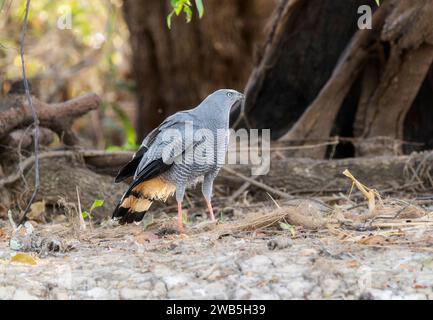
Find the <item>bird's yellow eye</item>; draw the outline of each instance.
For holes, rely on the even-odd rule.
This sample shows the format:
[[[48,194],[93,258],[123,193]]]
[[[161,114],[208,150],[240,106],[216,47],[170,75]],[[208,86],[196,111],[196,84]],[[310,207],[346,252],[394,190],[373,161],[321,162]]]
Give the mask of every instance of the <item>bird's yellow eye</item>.
[[[232,92],[228,92],[227,95],[227,97],[231,98],[233,95],[233,93]]]

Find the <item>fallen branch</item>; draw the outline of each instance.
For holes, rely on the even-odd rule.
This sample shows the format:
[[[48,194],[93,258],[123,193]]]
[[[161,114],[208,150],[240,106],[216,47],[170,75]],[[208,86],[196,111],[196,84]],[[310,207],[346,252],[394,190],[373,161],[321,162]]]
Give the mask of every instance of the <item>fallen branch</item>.
[[[55,132],[62,138],[64,143],[68,145],[77,145],[78,139],[71,128],[73,120],[93,110],[97,109],[100,104],[100,98],[95,94],[91,93],[62,103],[52,104],[47,104],[33,97],[33,103],[35,110],[39,117],[40,125],[48,128]],[[6,106],[5,110],[0,111],[0,138],[3,138],[16,129],[28,126],[33,122],[32,114],[28,107],[29,104],[22,95],[13,94],[6,97],[1,103]]]
[[[23,150],[27,150],[33,145],[34,135],[27,130],[23,129],[19,129],[12,132],[0,141],[0,147],[4,149],[13,150],[19,149]],[[54,133],[50,130],[46,128],[41,127],[39,130],[39,144],[45,146],[51,144],[54,140]]]
[[[223,225],[217,230],[219,235],[220,236],[244,232],[260,231],[261,230],[272,227],[280,227],[277,225],[281,222],[296,226],[300,226],[306,229],[313,230],[317,230],[326,226],[326,224],[330,222],[330,220],[323,217],[323,213],[318,209],[316,205],[308,202],[305,202],[296,207],[283,207],[266,214],[251,214],[235,224]]]
[[[231,174],[236,176],[249,183],[264,190],[283,198],[290,199],[294,197],[291,195],[265,184],[257,181],[231,169],[227,167],[223,167],[223,170]]]
[[[386,156],[367,158],[353,158],[334,160],[317,160],[306,158],[290,158],[271,160],[270,169],[266,175],[260,176],[261,183],[250,177],[251,167],[247,165],[231,165],[222,171],[216,182],[223,178],[225,184],[236,190],[243,185],[245,181],[250,182],[252,186],[269,192],[273,194],[283,193],[279,196],[285,197],[289,194],[329,194],[349,191],[352,183],[342,173],[347,169],[363,183],[373,187],[381,192],[390,192],[402,190],[433,190],[433,182],[429,177],[433,176],[433,159],[432,152],[425,153],[415,153],[409,156]],[[234,175],[241,179],[233,179]],[[416,170],[412,168],[424,168]],[[408,183],[412,181],[417,183]]]

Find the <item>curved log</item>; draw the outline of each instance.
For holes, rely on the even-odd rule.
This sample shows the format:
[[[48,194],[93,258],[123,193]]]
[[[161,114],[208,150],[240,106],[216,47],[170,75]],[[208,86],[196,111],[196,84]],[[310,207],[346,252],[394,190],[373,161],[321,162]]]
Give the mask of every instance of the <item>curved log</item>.
[[[77,145],[78,139],[74,132],[70,129],[74,119],[98,108],[100,104],[100,98],[95,94],[91,93],[62,103],[52,104],[47,104],[33,97],[33,102],[39,117],[40,125],[48,128],[57,133],[66,145]],[[0,102],[0,138],[3,138],[16,129],[31,125],[33,121],[31,113],[24,96],[16,94],[12,94],[7,96],[4,100]]]
[[[338,160],[318,160],[307,158],[290,158],[271,161],[270,172],[266,175],[253,177],[256,181],[289,194],[323,194],[344,193],[349,192],[352,182],[341,173],[347,169],[361,182],[369,187],[376,189],[380,192],[406,190],[413,190],[429,191],[433,190],[433,182],[431,178],[433,174],[433,151],[423,153],[415,153],[409,156],[385,156],[366,158],[350,158]],[[235,190],[247,180],[238,179],[228,172],[222,171],[215,184],[223,183],[230,186]],[[247,177],[251,176],[251,167],[244,165],[234,165],[229,168]],[[257,189],[256,185],[253,189]]]

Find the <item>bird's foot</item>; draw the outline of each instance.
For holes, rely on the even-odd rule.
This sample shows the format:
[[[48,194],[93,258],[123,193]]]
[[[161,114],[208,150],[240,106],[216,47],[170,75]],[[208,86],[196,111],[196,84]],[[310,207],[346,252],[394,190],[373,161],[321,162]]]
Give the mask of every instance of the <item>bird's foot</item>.
[[[185,229],[182,222],[180,225],[179,223],[177,227],[179,234],[185,234]]]
[[[179,239],[184,240],[188,239],[189,237],[187,234],[183,233],[182,232],[179,236]]]
[[[205,199],[207,205],[210,218],[211,221],[214,222],[216,221],[213,210],[213,208],[209,200]]]

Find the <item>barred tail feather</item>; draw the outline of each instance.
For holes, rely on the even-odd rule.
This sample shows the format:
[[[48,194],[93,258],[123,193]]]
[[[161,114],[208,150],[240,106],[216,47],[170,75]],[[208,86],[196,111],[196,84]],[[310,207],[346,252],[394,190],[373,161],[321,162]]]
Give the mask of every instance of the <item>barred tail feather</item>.
[[[145,214],[149,209],[153,201],[148,199],[144,198],[137,194],[132,194],[126,195],[126,194],[119,203],[116,208],[113,214],[113,218],[119,221],[120,224],[123,224],[136,222],[140,222],[143,218]]]
[[[175,190],[175,186],[158,178],[154,178],[140,183],[134,183],[123,196],[113,213],[112,218],[119,221],[120,224],[137,222],[141,221],[146,213],[152,205],[153,201],[158,200],[165,201],[169,196],[173,194]]]

